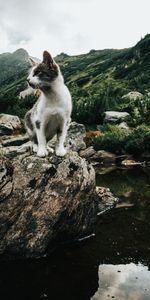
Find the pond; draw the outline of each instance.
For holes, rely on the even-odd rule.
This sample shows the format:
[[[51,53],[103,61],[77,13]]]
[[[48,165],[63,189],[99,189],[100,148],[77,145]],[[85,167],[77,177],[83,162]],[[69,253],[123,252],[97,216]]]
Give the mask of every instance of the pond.
[[[53,253],[51,257],[37,260],[18,261],[6,262],[0,263],[0,299],[4,300],[15,299],[38,300],[42,299],[63,300],[103,300],[107,299],[128,300],[150,300],[150,195],[150,169],[139,167],[126,169],[118,168],[107,173],[106,170],[99,170],[100,175],[97,175],[97,184],[101,186],[109,187],[114,194],[122,200],[123,204],[105,214],[98,217],[98,221],[95,230],[95,236],[88,240],[75,244],[66,246]]]

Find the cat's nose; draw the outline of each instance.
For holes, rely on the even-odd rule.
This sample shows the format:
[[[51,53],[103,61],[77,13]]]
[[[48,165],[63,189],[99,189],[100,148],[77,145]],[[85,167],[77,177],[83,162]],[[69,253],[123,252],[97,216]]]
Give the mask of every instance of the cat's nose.
[[[30,78],[27,78],[27,82],[29,83],[30,82]]]

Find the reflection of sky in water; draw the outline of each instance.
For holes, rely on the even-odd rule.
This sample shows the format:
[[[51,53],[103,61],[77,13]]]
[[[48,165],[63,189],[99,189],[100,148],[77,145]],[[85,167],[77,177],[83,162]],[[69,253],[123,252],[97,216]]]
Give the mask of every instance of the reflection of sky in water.
[[[106,300],[110,299],[121,300],[150,300],[150,273],[147,267],[140,264],[136,265],[132,263],[125,265],[99,265],[99,287],[97,291],[91,300]]]

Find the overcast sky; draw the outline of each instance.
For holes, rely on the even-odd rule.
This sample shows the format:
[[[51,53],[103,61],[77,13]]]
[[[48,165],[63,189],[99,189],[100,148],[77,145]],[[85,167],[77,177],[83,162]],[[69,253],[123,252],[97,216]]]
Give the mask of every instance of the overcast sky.
[[[92,49],[117,48],[119,49],[133,46],[134,44],[148,33],[150,33],[150,0],[0,0],[0,53],[7,52],[11,52],[22,47],[26,49],[30,55],[35,56],[40,58],[43,50],[48,50],[54,55],[64,52],[68,54],[76,54],[85,53]]]

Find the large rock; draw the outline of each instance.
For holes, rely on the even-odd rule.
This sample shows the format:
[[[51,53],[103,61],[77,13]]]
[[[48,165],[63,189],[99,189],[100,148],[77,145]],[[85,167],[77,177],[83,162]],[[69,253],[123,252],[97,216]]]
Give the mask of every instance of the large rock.
[[[5,158],[1,159],[1,177],[0,212],[0,254],[5,256],[34,257],[42,256],[54,248],[56,244],[81,237],[92,232],[97,213],[101,211],[101,205],[104,210],[105,206],[100,203],[102,199],[96,190],[95,181],[95,173],[93,167],[84,160],[78,156],[77,152],[70,151],[65,158],[59,158],[53,155],[47,158],[39,158],[34,156],[18,157],[13,160],[9,160]]]
[[[105,114],[104,120],[105,122],[118,123],[128,120],[130,116],[130,114],[126,112],[110,111],[106,111]]]
[[[5,114],[0,114],[0,135],[9,135],[14,133],[21,129],[21,122],[18,116],[11,115]]]
[[[137,99],[142,99],[143,98],[143,94],[139,93],[141,92],[134,91],[132,91],[127,94],[123,96],[122,95],[122,99],[129,99],[135,101]]]
[[[29,141],[26,136],[2,137],[1,149],[0,176],[0,224],[1,228],[0,235],[0,255],[6,257],[37,257],[45,255],[60,243],[80,238],[92,232],[95,221],[98,213],[105,210],[106,207],[112,207],[116,200],[113,196],[110,202],[110,194],[105,193],[96,188],[95,179],[95,173],[93,167],[83,158],[78,155],[79,150],[84,155],[89,157],[89,152],[85,155],[84,149],[85,147],[84,139],[86,134],[84,125],[73,122],[70,127],[67,139],[68,154],[63,158],[56,157],[54,154],[46,158],[40,158],[32,154]],[[55,143],[55,140],[49,143]]]

